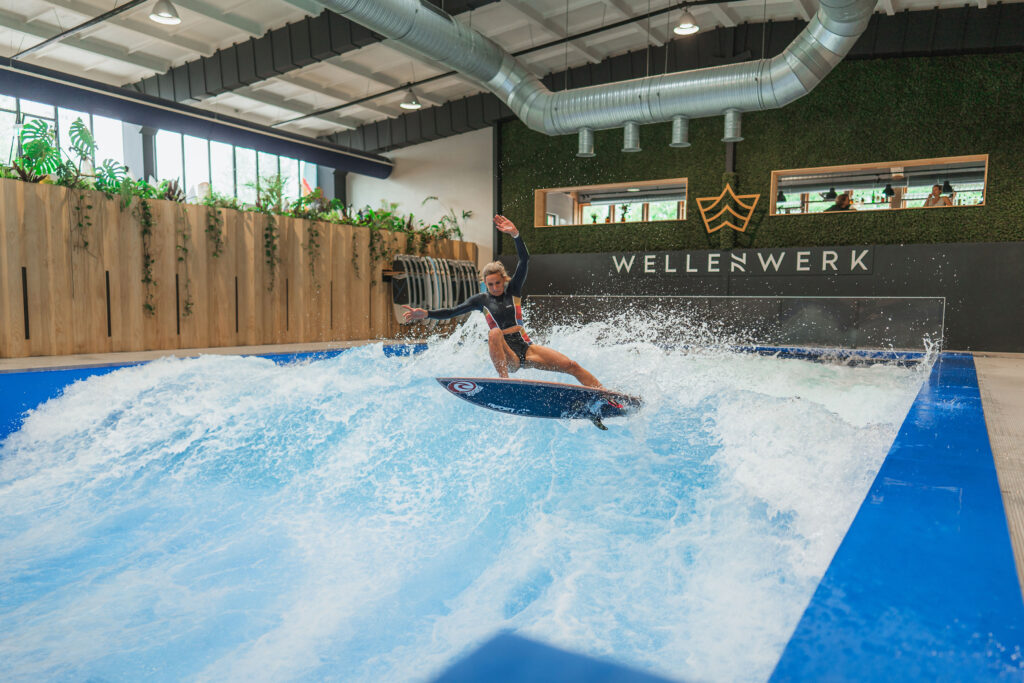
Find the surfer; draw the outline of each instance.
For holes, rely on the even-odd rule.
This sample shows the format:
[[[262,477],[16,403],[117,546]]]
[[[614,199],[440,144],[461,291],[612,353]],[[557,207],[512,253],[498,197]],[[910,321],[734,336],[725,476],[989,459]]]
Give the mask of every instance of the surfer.
[[[478,309],[483,311],[489,327],[488,342],[491,359],[500,377],[507,379],[510,373],[525,367],[570,374],[586,387],[603,388],[602,384],[589,372],[572,359],[553,349],[532,343],[523,326],[520,294],[528,271],[529,253],[514,223],[502,215],[495,215],[494,222],[496,229],[513,237],[519,260],[515,273],[510,278],[503,264],[497,261],[487,264],[481,272],[487,291],[475,295],[454,308],[427,310],[406,305],[405,322],[429,318],[438,320],[449,319]]]

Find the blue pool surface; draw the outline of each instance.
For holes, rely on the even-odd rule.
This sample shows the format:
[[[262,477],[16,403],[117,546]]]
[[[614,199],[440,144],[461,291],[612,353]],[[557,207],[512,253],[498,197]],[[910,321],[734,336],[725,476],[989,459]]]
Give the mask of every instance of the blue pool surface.
[[[1024,675],[1024,612],[1003,505],[986,428],[973,358],[966,354],[945,353],[939,358],[908,415],[867,496],[775,669],[772,680],[948,680],[952,681],[1021,680]]]
[[[999,488],[987,435],[973,361],[969,355],[944,353],[939,357],[907,416],[866,497],[771,675],[773,681],[804,680],[1020,680],[1023,675],[1024,612]],[[569,653],[504,634],[448,669],[440,681],[482,680],[503,681],[539,680],[537,671],[576,673],[590,680],[652,681],[661,679],[607,662]],[[0,374],[0,440],[20,428],[22,413],[57,395],[72,381],[117,370],[117,366]],[[317,354],[270,356],[278,364],[324,357]],[[384,350],[389,356],[415,353],[424,347],[393,347]],[[502,660],[523,665],[494,667]]]

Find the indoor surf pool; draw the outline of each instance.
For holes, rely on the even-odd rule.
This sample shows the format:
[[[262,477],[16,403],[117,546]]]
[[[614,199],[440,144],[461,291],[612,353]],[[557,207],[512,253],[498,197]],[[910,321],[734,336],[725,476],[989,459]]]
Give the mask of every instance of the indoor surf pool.
[[[763,681],[800,666],[821,621],[804,626],[827,587],[843,583],[833,572],[879,485],[892,483],[879,472],[918,409],[925,419],[971,401],[964,392],[921,406],[947,363],[954,393],[963,387],[958,358],[929,354],[915,363],[840,364],[736,352],[722,346],[671,348],[623,339],[603,324],[556,330],[544,340],[592,370],[606,386],[644,397],[645,409],[628,420],[610,420],[604,433],[584,421],[539,421],[478,409],[446,394],[434,376],[492,376],[481,320],[472,319],[452,336],[406,355],[376,344],[328,355],[281,358],[210,356],[66,373],[47,386],[49,372],[0,375],[9,387],[46,387],[21,420],[10,421],[23,407],[8,403],[0,454],[0,674],[5,680],[430,680],[501,630],[675,680]],[[1011,605],[1001,619],[978,626],[962,619],[947,635],[984,646],[967,665],[997,678],[1020,672],[1020,617]],[[861,547],[845,574],[864,575],[857,562],[886,567],[885,549]],[[948,646],[901,618],[923,653]],[[921,579],[912,569],[880,590],[887,614],[904,580]],[[844,619],[825,595],[825,622]],[[550,374],[524,370],[517,377],[558,379]],[[941,597],[947,605],[973,597]]]

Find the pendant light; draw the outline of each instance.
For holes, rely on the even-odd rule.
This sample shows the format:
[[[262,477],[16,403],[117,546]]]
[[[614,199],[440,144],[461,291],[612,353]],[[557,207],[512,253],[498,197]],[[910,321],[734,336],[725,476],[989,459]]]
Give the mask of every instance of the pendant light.
[[[691,35],[697,33],[700,29],[695,19],[691,13],[685,10],[680,17],[678,25],[674,27],[673,32],[678,35]]]
[[[423,106],[416,97],[411,88],[407,92],[406,99],[398,105],[405,110],[418,110]]]
[[[175,8],[169,0],[157,0],[149,16],[152,21],[166,25],[176,25],[182,22]]]

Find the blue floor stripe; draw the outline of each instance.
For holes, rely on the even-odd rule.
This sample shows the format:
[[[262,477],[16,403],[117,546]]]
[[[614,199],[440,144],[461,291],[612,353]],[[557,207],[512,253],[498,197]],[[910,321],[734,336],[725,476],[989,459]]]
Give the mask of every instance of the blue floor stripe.
[[[1024,679],[1024,610],[1002,500],[987,434],[973,359],[967,354],[942,354],[910,411],[865,500],[778,663],[771,680],[854,680],[858,681],[933,680],[953,681],[1018,680]]]

